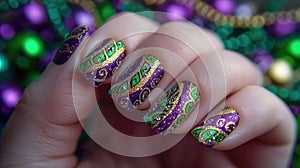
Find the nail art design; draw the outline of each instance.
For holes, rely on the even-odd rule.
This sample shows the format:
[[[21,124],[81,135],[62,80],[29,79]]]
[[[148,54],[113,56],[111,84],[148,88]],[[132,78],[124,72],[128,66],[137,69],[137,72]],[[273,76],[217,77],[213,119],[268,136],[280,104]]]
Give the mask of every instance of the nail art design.
[[[235,109],[226,107],[222,110],[213,116],[203,122],[198,126],[191,131],[192,135],[196,137],[199,141],[200,142],[204,144],[205,146],[210,147],[214,146],[217,143],[222,141],[223,140],[235,129],[239,122],[239,118],[240,118],[238,113]]]
[[[144,121],[152,128],[159,133],[165,133],[172,132],[175,128],[179,127],[182,123],[190,114],[199,102],[200,94],[198,89],[195,84],[188,81],[183,81],[176,84],[170,89],[160,98],[157,101],[150,110],[148,114],[144,116]]]
[[[75,51],[81,42],[82,40],[88,32],[89,28],[86,26],[82,26],[75,28],[64,41],[61,47],[59,48],[54,57],[53,62],[58,65],[64,64],[72,55]]]
[[[158,59],[153,56],[149,55],[147,56],[143,56],[138,59],[123,72],[112,87],[110,91],[114,100],[124,109],[131,111],[135,108],[134,107],[140,104],[147,98],[149,94],[157,85],[162,78],[164,74],[164,70],[162,65]]]
[[[79,71],[83,74],[83,76],[87,79],[96,87],[100,86],[103,82],[110,78],[113,74],[118,68],[121,64],[122,61],[125,57],[125,46],[123,42],[122,41],[118,41],[111,38],[104,40],[97,48],[86,57],[83,60],[79,67]]]

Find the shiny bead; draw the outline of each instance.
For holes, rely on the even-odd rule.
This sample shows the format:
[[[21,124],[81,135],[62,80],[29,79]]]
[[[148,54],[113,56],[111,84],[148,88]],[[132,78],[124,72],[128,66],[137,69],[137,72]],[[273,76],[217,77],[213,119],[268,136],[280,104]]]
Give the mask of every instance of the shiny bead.
[[[276,60],[271,66],[269,71],[269,75],[271,79],[275,82],[280,84],[284,84],[288,82],[292,79],[293,74],[292,70],[290,66],[285,60],[279,59],[280,60]]]

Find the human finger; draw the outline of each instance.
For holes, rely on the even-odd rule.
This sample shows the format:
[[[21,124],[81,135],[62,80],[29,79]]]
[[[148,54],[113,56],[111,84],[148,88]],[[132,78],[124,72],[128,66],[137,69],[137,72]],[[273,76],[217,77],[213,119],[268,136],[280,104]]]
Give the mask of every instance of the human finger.
[[[72,167],[76,165],[76,158],[73,154],[81,131],[81,126],[78,118],[83,119],[88,113],[87,109],[96,104],[96,97],[94,94],[94,89],[85,89],[90,86],[77,70],[76,65],[80,62],[81,58],[91,51],[83,48],[90,46],[96,46],[99,41],[91,40],[102,34],[107,34],[111,35],[110,37],[120,38],[121,34],[133,32],[149,32],[143,35],[135,36],[133,41],[130,37],[124,39],[124,43],[131,42],[126,46],[130,52],[138,43],[148,36],[150,32],[157,29],[157,24],[154,22],[139,16],[132,14],[122,14],[110,20],[110,24],[104,24],[102,29],[96,32],[90,40],[85,26],[84,31],[72,31],[71,35],[66,39],[54,58],[54,62],[49,65],[38,80],[30,85],[25,91],[12,116],[3,132],[1,143],[0,159],[1,166],[41,167],[51,165],[55,167]],[[130,29],[126,28],[123,20],[127,20],[127,23],[133,23],[137,20],[142,25],[136,24],[136,28]],[[119,31],[107,28],[111,27],[113,21],[115,26],[125,28]],[[27,151],[31,151],[29,155]]]
[[[221,150],[231,150],[228,155],[233,161],[241,166],[246,165],[249,167],[285,167],[288,165],[292,152],[292,148],[295,141],[296,124],[291,112],[285,104],[277,97],[262,87],[256,86],[248,86],[227,98],[225,101],[226,108],[223,109],[219,107],[210,112],[204,121],[202,122],[192,130],[192,134],[202,143],[213,148]]]
[[[231,94],[232,94],[246,86],[258,84],[261,82],[260,74],[253,64],[236,53],[224,50],[217,53],[219,54],[213,53],[205,54],[190,64],[181,74],[177,76],[175,81],[171,83],[171,89],[157,99],[154,98],[153,105],[148,113],[145,117],[146,122],[154,129],[159,132],[163,132],[158,129],[164,128],[163,131],[179,134],[184,134],[188,132],[195,123],[199,122],[202,118],[226,97]],[[222,61],[222,67],[215,68],[216,57]],[[171,91],[179,84],[183,86],[175,91]],[[170,110],[165,108],[169,106],[173,107]],[[222,55],[221,58],[217,57],[218,54]],[[187,88],[183,87],[187,84]]]
[[[131,111],[136,107],[139,109],[144,109],[148,108],[150,104],[147,100],[149,94],[151,95],[154,88],[158,88],[165,89],[170,81],[172,81],[178,75],[195,59],[201,54],[214,51],[223,47],[219,40],[213,35],[207,31],[199,28],[192,24],[185,22],[171,22],[163,25],[154,33],[137,47],[136,51],[129,56],[124,62],[121,67],[120,71],[117,72],[113,78],[111,93],[118,104],[124,109]],[[201,45],[206,46],[201,48]]]

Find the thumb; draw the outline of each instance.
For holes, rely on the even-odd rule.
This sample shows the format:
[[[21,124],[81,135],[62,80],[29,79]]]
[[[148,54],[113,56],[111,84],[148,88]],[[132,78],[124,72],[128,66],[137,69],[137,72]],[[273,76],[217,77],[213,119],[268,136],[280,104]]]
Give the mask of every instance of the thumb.
[[[82,48],[88,40],[88,28],[84,25],[73,30],[58,51],[53,61],[47,68],[37,81],[33,83],[26,89],[6,127],[1,138],[0,151],[0,167],[48,167],[50,163],[54,167],[74,167],[77,163],[76,158],[73,154],[77,144],[77,140],[81,132],[81,127],[75,112],[72,94],[72,75],[75,62]],[[88,107],[88,104],[85,104],[84,108]]]
[[[78,67],[83,58],[94,49],[98,49],[99,42],[108,37],[114,37],[122,40],[125,44],[128,53],[136,48],[138,44],[149,36],[158,29],[158,24],[143,17],[133,14],[125,13],[114,17],[113,19],[103,25],[90,38],[88,34],[88,29],[85,25],[72,31],[70,35],[64,42],[62,46],[58,51],[53,61],[42,74],[38,80],[33,83],[26,89],[13,114],[6,126],[1,137],[0,148],[0,167],[50,167],[74,167],[77,163],[76,157],[74,153],[82,128],[80,124],[81,120],[85,119],[93,107],[97,104],[95,92],[95,88],[73,67]]]

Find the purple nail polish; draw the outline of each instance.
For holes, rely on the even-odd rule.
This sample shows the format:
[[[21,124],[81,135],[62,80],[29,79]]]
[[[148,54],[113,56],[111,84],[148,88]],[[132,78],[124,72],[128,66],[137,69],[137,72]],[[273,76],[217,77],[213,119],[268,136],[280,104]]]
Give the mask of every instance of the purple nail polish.
[[[150,109],[149,113],[144,116],[144,121],[158,133],[167,133],[172,132],[175,128],[179,127],[182,123],[190,114],[194,109],[199,102],[200,94],[198,89],[195,84],[188,81],[183,81],[176,84],[170,89],[160,98],[154,104]]]
[[[216,143],[220,142],[226,138],[233,130],[235,130],[238,124],[240,119],[239,114],[235,109],[227,107],[220,111],[215,115],[207,119],[191,131],[192,135],[196,137],[199,141],[199,142],[204,144],[205,146],[210,147],[214,146]]]
[[[76,28],[75,28],[70,34],[63,42],[63,43],[56,53],[56,54],[54,57],[53,61],[56,65],[60,65],[65,63],[72,55],[75,51],[81,42],[82,40],[88,32],[89,28],[86,26],[80,26]]]
[[[125,46],[123,42],[119,40],[115,40],[111,38],[108,38],[103,41],[99,45],[99,46],[84,58],[78,68],[78,69],[81,73],[90,83],[96,87],[100,86],[102,83],[111,78],[113,74],[118,68],[121,64],[126,55],[126,50]]]
[[[164,70],[162,65],[158,59],[153,56],[149,55],[145,56],[139,58],[122,73],[118,79],[113,85],[111,90],[112,98],[124,109],[128,111],[132,111],[138,105],[145,101],[145,100],[153,89],[158,85],[164,74]]]

